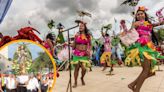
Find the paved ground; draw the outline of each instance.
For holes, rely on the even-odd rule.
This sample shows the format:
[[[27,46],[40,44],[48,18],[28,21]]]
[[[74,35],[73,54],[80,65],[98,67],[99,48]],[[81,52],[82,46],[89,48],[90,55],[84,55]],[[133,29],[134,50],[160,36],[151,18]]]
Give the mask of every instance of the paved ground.
[[[133,92],[127,88],[127,85],[131,82],[138,76],[141,71],[141,67],[118,67],[114,68],[114,72],[112,73],[116,74],[111,76],[106,76],[106,73],[107,75],[109,69],[103,72],[100,70],[103,68],[97,67],[93,67],[93,71],[91,72],[87,72],[86,77],[85,75],[86,86],[83,86],[81,85],[80,76],[79,77],[78,87],[77,88],[73,88],[73,92]],[[156,76],[154,76],[145,81],[143,87],[141,88],[141,92],[164,92],[164,71],[160,72],[158,72],[157,71]],[[61,72],[60,73],[60,77],[58,78],[57,79],[53,92],[66,92],[67,85],[69,78],[69,72],[67,71],[63,71]],[[164,70],[164,65],[163,65],[159,67],[162,69],[160,70]],[[73,76],[72,79],[73,81]]]

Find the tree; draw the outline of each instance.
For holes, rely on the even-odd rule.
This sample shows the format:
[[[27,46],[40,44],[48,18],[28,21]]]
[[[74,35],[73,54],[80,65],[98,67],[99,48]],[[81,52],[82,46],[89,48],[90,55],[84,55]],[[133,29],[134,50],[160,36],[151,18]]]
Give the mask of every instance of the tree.
[[[41,71],[45,68],[49,68],[50,72],[53,68],[53,65],[50,58],[46,52],[39,52],[38,55],[38,57],[34,60],[31,68],[36,72],[40,72]]]

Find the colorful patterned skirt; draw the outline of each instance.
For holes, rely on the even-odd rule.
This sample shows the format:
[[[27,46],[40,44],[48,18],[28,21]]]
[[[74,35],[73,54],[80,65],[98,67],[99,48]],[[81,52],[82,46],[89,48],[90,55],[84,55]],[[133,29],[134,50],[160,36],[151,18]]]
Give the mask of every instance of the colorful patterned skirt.
[[[116,61],[115,60],[111,60],[111,54],[113,53],[109,52],[104,52],[101,57],[100,59],[100,63],[103,64],[107,63],[108,66],[111,66],[112,64],[116,64]],[[109,60],[106,59],[109,58]]]
[[[71,64],[74,65],[81,63],[84,67],[88,68],[91,67],[91,62],[90,64],[89,57],[87,56],[77,56],[73,55],[73,60],[72,58]]]
[[[151,61],[151,71],[154,72],[155,72],[157,63],[158,58],[159,59],[164,59],[164,56],[160,55],[160,53],[155,50],[155,47],[152,42],[148,42],[147,44],[143,46],[139,43],[137,43],[131,46],[127,49],[127,56],[125,60],[125,65],[133,65],[131,66],[137,65],[141,65],[141,62],[145,62],[144,60],[145,58]]]

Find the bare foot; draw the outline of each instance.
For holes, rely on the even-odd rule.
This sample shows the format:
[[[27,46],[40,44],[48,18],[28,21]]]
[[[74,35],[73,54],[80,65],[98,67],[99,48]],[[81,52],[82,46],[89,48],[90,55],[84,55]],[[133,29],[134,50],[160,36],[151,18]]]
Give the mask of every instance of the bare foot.
[[[108,72],[113,72],[113,69],[112,69]]]
[[[104,67],[102,71],[105,71],[107,69],[105,68]]]
[[[139,90],[135,90],[132,92],[141,92]]]
[[[81,79],[82,85],[85,85],[84,79],[82,77]]]
[[[92,68],[90,68],[90,73],[92,70]]]
[[[130,88],[133,92],[135,88],[134,87],[132,84],[129,84],[128,86],[129,90]]]
[[[153,72],[149,73],[149,76],[148,77],[154,76],[155,74],[155,72],[151,73]]]
[[[77,86],[77,84],[75,84],[71,87],[76,88]]]

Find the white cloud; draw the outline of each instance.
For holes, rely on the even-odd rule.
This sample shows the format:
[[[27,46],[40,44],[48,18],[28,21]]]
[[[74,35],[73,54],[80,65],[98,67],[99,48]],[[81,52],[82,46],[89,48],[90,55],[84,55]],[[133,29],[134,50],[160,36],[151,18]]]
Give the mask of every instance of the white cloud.
[[[109,23],[113,23],[115,26],[114,21],[115,17],[118,21],[122,19],[125,19],[129,21],[132,21],[132,19],[129,12],[128,8],[122,8],[122,5],[121,8],[123,9],[127,12],[125,13],[121,13],[117,10],[123,0],[112,0],[114,1],[108,0],[92,0],[88,1],[84,0],[70,0],[73,2],[71,2],[67,0],[25,0],[27,1],[21,0],[14,0],[4,20],[0,25],[0,32],[1,32],[5,35],[9,35],[13,36],[17,34],[17,30],[21,28],[21,27],[28,26],[29,19],[32,25],[32,26],[39,30],[42,34],[39,36],[43,38],[48,32],[47,22],[51,19],[54,19],[56,23],[57,23],[61,22],[65,27],[66,28],[76,25],[73,21],[79,18],[76,13],[76,10],[80,9],[85,10],[91,12],[92,16],[94,17],[90,18],[85,17],[84,20],[88,22],[88,26],[91,30],[93,34],[94,32],[95,37],[101,37],[100,32],[101,26]],[[151,14],[153,15],[156,10],[163,6],[164,2],[161,0],[140,0],[139,5],[143,5],[149,8]],[[77,33],[78,29],[76,29],[71,31],[72,36],[76,31]],[[57,33],[56,29],[54,29],[55,33]],[[119,31],[119,29],[117,26],[117,30]],[[119,12],[114,12],[114,11],[118,11]],[[115,28],[114,26],[113,31]]]

